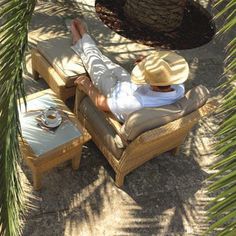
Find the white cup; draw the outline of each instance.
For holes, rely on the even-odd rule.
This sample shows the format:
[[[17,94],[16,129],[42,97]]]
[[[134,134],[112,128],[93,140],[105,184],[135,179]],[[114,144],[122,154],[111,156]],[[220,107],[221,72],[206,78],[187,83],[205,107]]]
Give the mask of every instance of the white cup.
[[[60,116],[58,113],[58,111],[50,109],[49,109],[45,111],[44,114],[44,119],[47,125],[48,124],[53,124],[57,122]]]

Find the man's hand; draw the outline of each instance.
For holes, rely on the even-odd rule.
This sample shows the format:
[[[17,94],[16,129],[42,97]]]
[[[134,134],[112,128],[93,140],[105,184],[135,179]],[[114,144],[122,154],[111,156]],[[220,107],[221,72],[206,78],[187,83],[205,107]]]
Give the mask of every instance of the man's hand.
[[[108,105],[106,96],[103,95],[92,83],[90,79],[86,76],[81,76],[77,78],[74,83],[78,86],[80,90],[81,90],[86,94],[88,95],[95,105],[96,107],[105,112],[110,111],[110,109]]]
[[[79,76],[74,82],[79,88],[81,90],[85,93],[88,94],[88,91],[91,86],[92,83],[90,79],[86,76]]]

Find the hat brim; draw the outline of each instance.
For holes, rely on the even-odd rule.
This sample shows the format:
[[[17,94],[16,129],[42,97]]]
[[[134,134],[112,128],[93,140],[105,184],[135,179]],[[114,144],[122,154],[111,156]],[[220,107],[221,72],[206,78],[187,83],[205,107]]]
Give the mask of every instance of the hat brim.
[[[167,79],[164,81],[158,81],[158,80],[154,83],[150,84],[152,83],[147,82],[147,80],[145,70],[145,66],[152,56],[153,55],[149,55],[136,65],[133,69],[131,73],[131,81],[136,84],[140,85],[144,84],[148,84],[158,86],[165,86],[175,84],[179,84],[183,83],[187,80],[189,73],[189,68],[188,64],[185,59],[178,55],[180,57],[183,59],[182,62],[183,63],[181,71],[176,74],[171,74],[171,76]],[[160,51],[155,53],[155,56],[157,56],[160,58],[161,58],[167,54],[175,54],[175,56],[177,55],[176,53],[168,51]]]

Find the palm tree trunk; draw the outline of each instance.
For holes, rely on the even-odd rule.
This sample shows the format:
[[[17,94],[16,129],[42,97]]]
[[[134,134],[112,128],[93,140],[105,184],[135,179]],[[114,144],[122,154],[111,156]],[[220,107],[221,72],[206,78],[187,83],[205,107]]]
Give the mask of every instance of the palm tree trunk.
[[[131,22],[147,27],[155,31],[162,31],[167,32],[175,30],[176,28],[180,26],[183,18],[184,10],[186,4],[186,0],[139,0],[141,1],[133,0],[127,0],[124,7],[124,11],[127,18],[128,17]]]

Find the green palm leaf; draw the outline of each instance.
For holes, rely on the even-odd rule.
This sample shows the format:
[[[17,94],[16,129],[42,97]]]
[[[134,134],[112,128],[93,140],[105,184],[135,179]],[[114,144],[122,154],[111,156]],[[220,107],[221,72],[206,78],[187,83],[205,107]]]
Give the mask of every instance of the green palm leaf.
[[[216,146],[216,154],[223,157],[211,168],[219,171],[209,178],[214,181],[209,187],[209,191],[212,192],[217,193],[216,197],[211,201],[211,206],[208,210],[209,218],[214,221],[206,233],[213,232],[213,231],[219,236],[223,235],[230,236],[236,235],[236,161],[236,89],[236,77],[235,73],[236,65],[236,37],[228,44],[227,49],[228,55],[226,59],[225,75],[229,78],[221,85],[221,89],[226,88],[228,92],[224,98],[221,106],[219,110],[220,113],[226,116],[217,134],[219,141]],[[225,34],[236,26],[235,10],[236,2],[233,0],[228,1],[227,5],[224,0],[218,0],[215,6],[219,6],[222,3],[226,4],[224,8],[216,17],[221,17],[225,14],[228,14],[225,25],[219,30],[218,34]]]
[[[27,37],[28,23],[32,15],[36,0],[8,0],[6,1],[0,0],[0,132],[1,136],[0,149],[0,235],[14,236],[20,234],[20,215],[23,210],[23,199],[22,188],[20,183],[18,166],[20,159],[20,154],[18,141],[18,137],[20,133],[20,128],[17,105],[17,101],[19,97],[24,96],[22,73],[22,63],[27,42]]]

